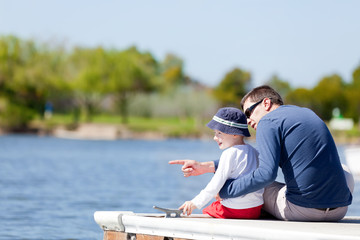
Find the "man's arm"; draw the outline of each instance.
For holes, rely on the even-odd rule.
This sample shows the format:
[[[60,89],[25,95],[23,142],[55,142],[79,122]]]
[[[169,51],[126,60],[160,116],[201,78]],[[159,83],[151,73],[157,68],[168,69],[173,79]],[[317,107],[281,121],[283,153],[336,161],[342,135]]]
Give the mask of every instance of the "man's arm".
[[[214,162],[215,172],[217,170],[219,163],[220,160],[216,160],[212,161]]]
[[[267,122],[263,121],[258,124],[257,133],[257,143],[259,154],[259,167],[253,172],[247,175],[240,177],[236,179],[231,179],[227,180],[222,188],[219,193],[221,198],[232,198],[236,197],[252,192],[256,191],[265,187],[271,183],[276,179],[280,159],[281,151],[279,136],[277,132],[277,127]]]
[[[219,193],[219,195],[222,199],[229,198],[233,198],[237,197],[256,191],[265,187],[276,179],[276,174],[274,177],[270,174],[263,174],[261,169],[258,168],[252,173],[245,176],[240,177],[236,179],[230,179],[226,181]]]

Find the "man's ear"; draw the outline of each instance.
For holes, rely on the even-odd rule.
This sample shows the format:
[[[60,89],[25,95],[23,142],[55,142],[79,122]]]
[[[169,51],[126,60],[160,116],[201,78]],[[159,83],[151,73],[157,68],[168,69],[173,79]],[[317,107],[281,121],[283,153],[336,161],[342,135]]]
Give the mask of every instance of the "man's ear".
[[[271,99],[267,98],[265,98],[264,101],[265,110],[268,111],[271,109],[272,105]]]

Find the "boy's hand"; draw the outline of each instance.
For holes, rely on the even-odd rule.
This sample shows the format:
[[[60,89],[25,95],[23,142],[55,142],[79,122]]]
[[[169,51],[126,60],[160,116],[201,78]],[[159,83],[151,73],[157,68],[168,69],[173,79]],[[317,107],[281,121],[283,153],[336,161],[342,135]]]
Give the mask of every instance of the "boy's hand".
[[[183,214],[187,215],[188,217],[191,214],[194,209],[196,209],[196,206],[190,201],[186,201],[183,205],[179,207],[179,209],[183,209]]]
[[[215,172],[215,167],[213,162],[198,162],[194,160],[190,160],[187,159],[183,160],[177,160],[169,161],[169,164],[178,164],[183,165],[182,167],[182,171],[185,177],[201,175],[202,174],[210,172]]]

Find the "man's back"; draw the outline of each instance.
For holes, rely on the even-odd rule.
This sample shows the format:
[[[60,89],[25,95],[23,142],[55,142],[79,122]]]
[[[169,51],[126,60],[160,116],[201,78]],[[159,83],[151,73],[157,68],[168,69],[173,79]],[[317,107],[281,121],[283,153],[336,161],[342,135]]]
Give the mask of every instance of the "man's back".
[[[335,144],[331,135],[324,122],[314,113],[310,109],[287,105],[283,105],[264,116],[258,124],[257,135],[257,145],[259,149],[260,157],[261,162],[273,161],[281,167],[283,172],[287,188],[287,199],[294,204],[304,207],[312,208],[337,207],[346,206],[351,203],[352,197],[347,185]]]

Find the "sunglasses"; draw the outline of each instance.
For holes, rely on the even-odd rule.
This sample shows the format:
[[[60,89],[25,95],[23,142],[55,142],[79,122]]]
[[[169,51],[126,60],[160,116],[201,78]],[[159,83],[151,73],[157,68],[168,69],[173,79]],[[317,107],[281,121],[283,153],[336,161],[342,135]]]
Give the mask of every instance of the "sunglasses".
[[[257,102],[245,110],[245,114],[247,118],[251,118],[250,117],[252,113],[258,104],[259,105],[264,99],[263,97],[263,99]]]

